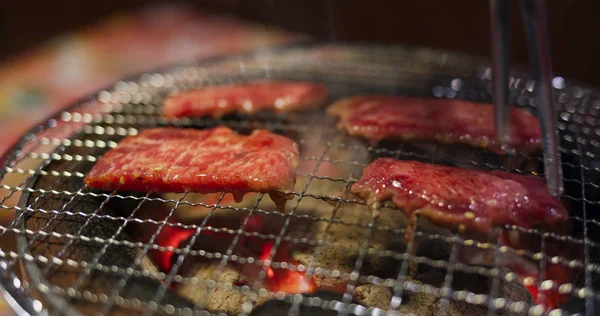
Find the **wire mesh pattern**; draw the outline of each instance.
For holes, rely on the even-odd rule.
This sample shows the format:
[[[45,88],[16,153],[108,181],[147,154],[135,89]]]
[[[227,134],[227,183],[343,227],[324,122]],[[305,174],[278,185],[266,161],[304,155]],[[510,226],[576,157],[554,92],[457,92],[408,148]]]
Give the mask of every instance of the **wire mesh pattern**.
[[[269,299],[288,304],[279,312],[295,314],[310,307],[341,314],[420,314],[410,303],[429,299],[433,314],[506,313],[531,315],[580,313],[595,314],[595,284],[599,274],[599,204],[600,101],[592,90],[567,85],[559,76],[553,82],[559,118],[565,192],[561,199],[570,212],[570,228],[556,231],[512,226],[497,227],[492,239],[470,234],[437,229],[425,221],[419,223],[410,239],[405,241],[406,219],[393,205],[384,205],[380,219],[372,219],[363,201],[336,194],[347,190],[360,176],[363,166],[380,157],[417,160],[461,167],[543,175],[541,156],[510,155],[501,157],[483,150],[439,145],[385,142],[375,147],[346,135],[323,112],[229,116],[222,119],[167,119],[160,116],[162,99],[169,93],[201,86],[269,78],[316,81],[326,84],[333,99],[362,94],[395,94],[490,101],[490,74],[480,61],[457,55],[415,48],[327,45],[270,50],[173,67],[122,81],[61,113],[27,135],[7,159],[0,173],[3,177],[0,209],[18,211],[15,220],[0,232],[17,236],[18,251],[0,251],[5,278],[31,299],[33,311],[80,314],[213,314],[224,313],[261,314],[261,304]],[[105,151],[116,146],[123,137],[154,126],[207,128],[224,124],[243,134],[260,127],[290,137],[300,144],[302,156],[295,189],[284,213],[277,213],[266,195],[253,193],[237,204],[224,194],[201,196],[193,193],[173,194],[93,191],[82,184],[82,179]],[[279,286],[269,286],[272,274],[296,272],[305,280],[315,279],[319,288],[335,289],[336,297],[289,294]],[[531,81],[517,77],[511,79],[511,101],[534,111]],[[523,275],[502,266],[506,258],[535,266],[536,275]],[[465,252],[491,258],[484,263],[472,265],[460,258]],[[512,249],[502,239],[505,234],[529,243],[522,249]],[[174,244],[164,243],[164,236],[185,232],[185,237]],[[24,267],[23,278],[10,278],[10,272]],[[168,269],[161,268],[155,259],[168,256]],[[5,202],[18,194],[21,202],[16,207]],[[414,276],[414,272],[437,276],[435,280]],[[563,304],[551,305],[552,295],[559,295]],[[525,285],[534,296],[516,294]],[[218,302],[210,299],[219,293],[230,293]],[[264,225],[261,231],[252,227],[257,220]],[[471,283],[485,283],[484,289],[474,288]],[[582,306],[581,310],[571,311],[572,305]],[[253,276],[243,280],[245,271]],[[564,273],[570,278],[556,278]]]

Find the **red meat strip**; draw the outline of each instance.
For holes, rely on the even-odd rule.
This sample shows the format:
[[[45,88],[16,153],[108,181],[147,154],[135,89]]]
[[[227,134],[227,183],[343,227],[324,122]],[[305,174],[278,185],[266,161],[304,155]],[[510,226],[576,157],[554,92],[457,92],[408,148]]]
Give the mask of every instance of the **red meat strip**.
[[[286,112],[314,108],[327,99],[327,91],[323,85],[301,82],[269,81],[233,85],[211,86],[168,96],[164,103],[164,116],[173,118],[186,117],[203,117],[207,116],[218,117],[232,113],[253,113],[261,110],[270,109],[280,112]]]
[[[469,228],[487,233],[493,225],[512,224],[527,228],[540,224],[549,226],[553,224],[567,220],[568,214],[558,199],[550,195],[543,179],[536,176],[520,175],[499,171],[487,172],[429,164],[415,161],[402,161],[389,158],[380,158],[366,167],[360,180],[351,186],[351,192],[365,199],[371,209],[376,210],[381,202],[389,200],[399,207],[412,219],[418,214],[423,215],[435,223],[463,230]]]
[[[284,206],[285,198],[279,191],[293,191],[295,183],[295,170],[298,164],[299,156],[298,145],[290,139],[262,130],[256,130],[249,136],[239,135],[227,127],[218,127],[205,130],[167,128],[155,128],[142,131],[137,136],[129,136],[122,140],[117,147],[107,152],[94,166],[83,182],[90,187],[103,190],[126,190],[146,192],[184,192],[188,191],[202,193],[227,192],[233,194],[238,202],[246,192],[268,192],[280,207]]]
[[[338,127],[346,130],[349,134],[363,137],[375,144],[384,139],[396,139],[430,141],[436,141],[447,144],[460,144],[489,149],[498,153],[503,153],[510,149],[514,149],[524,153],[535,152],[541,150],[541,136],[538,119],[534,116],[517,107],[510,107],[511,134],[510,138],[505,147],[496,141],[494,117],[494,110],[491,104],[478,103],[462,100],[417,98],[411,97],[377,96],[360,96],[341,100],[331,105],[328,109],[328,114],[340,118]]]

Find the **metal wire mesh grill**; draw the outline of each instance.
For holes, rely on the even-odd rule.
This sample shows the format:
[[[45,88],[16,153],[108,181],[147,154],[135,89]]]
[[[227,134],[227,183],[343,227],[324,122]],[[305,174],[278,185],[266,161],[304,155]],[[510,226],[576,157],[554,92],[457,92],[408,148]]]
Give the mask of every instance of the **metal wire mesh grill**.
[[[0,251],[4,271],[16,270],[21,263],[26,273],[15,285],[34,299],[34,309],[70,313],[124,314],[134,312],[175,314],[212,313],[209,302],[198,302],[181,294],[185,289],[234,291],[245,295],[236,312],[251,314],[255,302],[267,297],[291,303],[285,313],[310,306],[350,314],[377,314],[389,309],[400,314],[409,294],[422,293],[434,297],[439,314],[456,312],[456,301],[480,308],[492,314],[500,310],[518,314],[543,314],[551,290],[566,296],[568,301],[586,300],[584,313],[594,314],[594,282],[600,272],[597,237],[600,196],[598,191],[600,132],[598,117],[600,103],[592,90],[566,85],[561,78],[555,78],[556,101],[560,114],[561,147],[566,191],[562,198],[571,213],[571,229],[568,234],[513,226],[497,227],[495,241],[481,240],[465,234],[432,232],[419,226],[407,244],[397,247],[385,242],[404,239],[406,221],[392,205],[387,205],[380,220],[333,213],[331,204],[344,204],[358,214],[367,214],[362,201],[337,197],[333,193],[342,191],[356,180],[367,163],[379,157],[391,157],[482,169],[503,169],[511,172],[543,174],[540,157],[516,155],[501,158],[481,150],[394,142],[371,147],[336,130],[334,122],[321,112],[278,115],[266,113],[251,117],[238,116],[221,119],[166,119],[159,116],[162,99],[167,93],[205,85],[245,81],[265,77],[315,81],[327,84],[333,99],[367,93],[404,94],[489,101],[489,73],[479,61],[452,54],[421,49],[328,45],[271,50],[171,68],[123,81],[55,117],[27,135],[4,163],[1,208],[18,212],[13,224],[1,228],[1,234],[16,234],[19,248],[16,252]],[[302,162],[294,195],[283,214],[274,211],[265,195],[250,196],[243,205],[233,203],[222,193],[210,201],[191,194],[166,195],[92,191],[80,181],[99,157],[123,138],[146,128],[168,125],[201,128],[226,125],[244,134],[259,127],[291,137],[301,145]],[[344,295],[334,300],[269,291],[264,285],[270,269],[296,271],[312,276],[342,280]],[[300,247],[314,259],[338,248],[354,255],[347,268],[323,264],[317,259],[276,261],[280,247]],[[527,259],[539,268],[538,277],[522,277],[499,266],[500,256],[508,254]],[[389,289],[388,306],[373,306],[357,300],[357,287],[374,284]],[[515,104],[534,109],[531,99],[532,83],[517,76],[511,80],[511,96]],[[468,265],[458,261],[458,252],[465,247],[494,253],[494,265]],[[537,301],[515,300],[500,288],[506,282],[522,282],[538,291]],[[230,265],[258,268],[257,276],[244,284],[220,281]],[[418,240],[431,240],[444,244],[450,250],[446,258],[406,251],[415,247]],[[240,255],[244,240],[252,238],[272,243],[266,257]],[[516,250],[505,245],[500,236],[507,230],[536,241],[532,249]],[[442,272],[442,282],[420,282],[409,276],[409,265]],[[210,279],[188,273],[190,262],[209,259],[217,263]],[[161,232],[171,229],[192,231],[189,237],[176,246],[160,244]],[[458,281],[480,275],[492,281],[484,292],[457,285]],[[160,272],[148,259],[151,253],[173,253],[170,268]],[[330,236],[342,226],[360,233],[353,245]],[[554,266],[572,272],[572,280],[560,282],[547,277]],[[252,218],[275,223],[271,231],[254,231],[249,229]],[[237,214],[242,220],[234,227],[213,222],[223,214]],[[385,275],[369,267],[377,260],[388,260],[392,271]],[[206,233],[226,235],[227,242],[211,250],[198,242],[204,239],[216,243],[220,238]],[[185,207],[203,215],[181,220]],[[134,232],[144,226],[149,233],[140,240]],[[21,194],[19,206],[12,206],[6,202]],[[310,230],[319,223],[325,226],[318,234]],[[155,218],[147,214],[160,209]],[[321,209],[313,214],[305,210]]]

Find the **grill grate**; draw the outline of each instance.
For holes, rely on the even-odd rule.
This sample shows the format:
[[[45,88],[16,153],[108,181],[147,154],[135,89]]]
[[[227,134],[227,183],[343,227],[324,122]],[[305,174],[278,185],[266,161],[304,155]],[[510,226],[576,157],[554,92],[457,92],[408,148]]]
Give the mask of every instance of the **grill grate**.
[[[291,312],[310,305],[356,315],[383,312],[381,307],[369,307],[356,302],[355,288],[367,284],[382,285],[391,289],[388,309],[397,309],[405,305],[409,294],[423,293],[436,297],[440,314],[453,313],[453,301],[488,308],[490,315],[500,310],[541,316],[552,290],[568,297],[567,304],[552,313],[571,311],[568,303],[586,300],[585,309],[576,312],[594,314],[595,282],[600,273],[598,250],[600,195],[598,191],[600,164],[597,155],[600,147],[599,100],[593,91],[564,84],[563,79],[554,79],[566,191],[562,199],[570,211],[571,233],[561,233],[511,226],[497,227],[494,243],[463,234],[447,234],[423,230],[420,224],[405,248],[379,247],[380,238],[402,239],[406,231],[404,225],[383,220],[352,220],[331,212],[330,203],[366,209],[362,201],[333,196],[333,187],[340,192],[356,181],[366,163],[383,156],[484,169],[501,169],[519,173],[541,172],[541,158],[518,155],[501,158],[482,150],[404,143],[385,143],[373,148],[334,129],[334,122],[320,113],[275,115],[266,113],[251,117],[238,116],[221,119],[164,119],[159,115],[162,98],[169,92],[200,86],[269,77],[323,82],[335,98],[366,93],[408,94],[489,101],[489,70],[479,67],[482,63],[468,57],[421,49],[334,45],[283,48],[170,68],[123,81],[64,112],[23,137],[21,143],[11,152],[0,174],[3,178],[0,209],[18,211],[14,222],[0,229],[1,235],[16,235],[18,251],[0,251],[6,276],[24,266],[24,275],[13,285],[33,300],[29,310],[85,314],[95,310],[103,314],[145,313],[188,314],[204,311],[206,305],[179,297],[177,287],[195,286],[247,294],[239,307],[243,313],[251,313],[253,304],[266,295],[290,303]],[[230,204],[222,193],[212,202],[194,200],[194,194],[165,195],[91,191],[82,184],[82,178],[100,156],[125,136],[146,128],[166,125],[203,128],[224,124],[242,133],[261,127],[293,138],[301,145],[303,154],[298,183],[284,214],[273,211],[262,194],[251,197],[248,205]],[[264,284],[270,269],[296,271],[323,278],[336,277],[347,281],[342,296],[334,300],[269,292]],[[539,275],[522,281],[537,291],[537,303],[509,299],[501,289],[502,283],[515,281],[520,276],[500,267],[500,257],[508,253],[529,260],[539,267]],[[274,260],[279,250],[288,245],[306,247],[314,259],[337,247],[357,255],[346,270],[320,264],[317,259],[307,264]],[[246,285],[218,281],[230,264],[259,267],[258,277]],[[465,247],[495,253],[493,266],[467,265],[458,261],[458,252]],[[187,262],[204,258],[218,260],[211,281],[185,273]],[[519,105],[531,108],[531,81],[515,78],[511,80],[511,99]],[[238,251],[250,237],[273,243],[265,258],[239,255]],[[410,251],[425,239],[449,246],[449,258],[438,258]],[[440,284],[416,282],[409,276],[410,265],[443,271]],[[481,294],[455,285],[467,275],[483,276],[492,280],[491,289]],[[538,242],[531,250],[513,250],[502,242],[503,232],[515,232]],[[352,247],[342,241],[329,241],[331,231],[343,226],[365,235]],[[176,247],[160,244],[161,233],[172,229],[192,231],[191,237]],[[216,251],[198,248],[198,240],[207,240],[207,233],[228,235],[229,241]],[[171,269],[161,272],[147,260],[150,254],[173,252]],[[367,272],[372,259],[394,261],[392,276]],[[251,231],[249,222],[255,218],[281,223],[273,233]],[[244,217],[239,228],[213,224],[214,219],[227,212]],[[555,266],[575,273],[571,281],[546,280],[547,271]],[[183,208],[202,209],[206,216],[196,221],[175,220]],[[145,241],[137,240],[132,228],[153,227]],[[306,232],[319,223],[325,225],[321,235],[313,236]],[[158,218],[146,217],[152,207],[165,209]],[[383,214],[401,214],[391,205],[386,205]],[[305,212],[306,207],[330,210],[316,214]],[[296,229],[300,221],[310,223],[301,234]],[[20,195],[19,206],[8,202]],[[561,244],[561,251],[550,251]]]

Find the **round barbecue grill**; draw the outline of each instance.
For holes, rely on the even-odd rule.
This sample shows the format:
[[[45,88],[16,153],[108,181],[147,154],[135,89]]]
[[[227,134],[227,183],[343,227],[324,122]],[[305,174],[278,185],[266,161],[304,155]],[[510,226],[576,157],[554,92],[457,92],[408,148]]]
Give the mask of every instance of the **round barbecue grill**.
[[[324,83],[330,91],[330,102],[344,97],[365,94],[415,95],[436,98],[457,98],[489,102],[491,89],[490,71],[485,62],[468,56],[420,48],[330,44],[305,44],[187,63],[127,78],[75,104],[27,133],[2,161],[2,210],[16,210],[16,218],[0,233],[17,237],[17,251],[0,251],[1,281],[5,296],[19,313],[82,314],[213,314],[292,315],[336,313],[361,315],[446,314],[593,314],[597,309],[595,287],[600,270],[598,252],[599,223],[600,137],[600,100],[595,92],[558,77],[553,80],[565,190],[560,199],[570,212],[569,228],[560,233],[510,226],[496,228],[496,241],[478,240],[461,233],[442,233],[419,224],[409,242],[404,241],[406,223],[401,211],[386,204],[379,219],[371,219],[363,201],[331,195],[325,187],[343,191],[359,178],[363,167],[378,157],[391,157],[485,170],[500,169],[543,176],[542,155],[500,157],[484,150],[389,141],[373,147],[336,129],[334,121],[321,110],[305,113],[234,115],[220,119],[202,118],[167,119],[160,116],[162,101],[166,94],[202,86],[274,78]],[[276,212],[261,193],[237,204],[221,193],[210,198],[189,194],[143,194],[128,192],[100,192],[87,188],[81,180],[97,160],[124,137],[155,126],[207,128],[223,124],[243,134],[260,127],[293,138],[300,146],[304,169],[300,169],[295,192],[284,213]],[[457,248],[466,246],[499,258],[506,254],[537,266],[538,275],[523,275],[501,267],[498,259],[489,264],[471,265],[457,261]],[[282,288],[265,286],[273,271],[299,275],[301,280],[318,279],[319,291],[289,294]],[[532,100],[533,83],[516,71],[510,79],[510,102],[535,112]],[[506,231],[531,241],[529,249],[512,249],[499,237]],[[262,248],[250,255],[239,255],[248,240]],[[251,281],[242,281],[242,266],[258,272]],[[269,228],[259,232],[251,228],[256,218]],[[420,274],[437,277],[419,277],[410,273],[413,263]],[[19,195],[18,207],[6,203]],[[406,251],[419,242],[421,251]],[[332,205],[346,205],[334,214]]]

